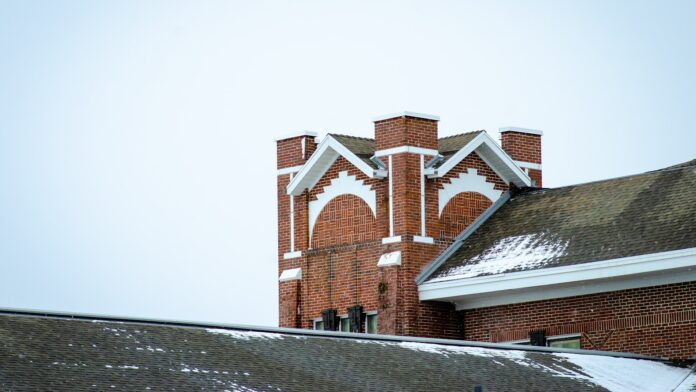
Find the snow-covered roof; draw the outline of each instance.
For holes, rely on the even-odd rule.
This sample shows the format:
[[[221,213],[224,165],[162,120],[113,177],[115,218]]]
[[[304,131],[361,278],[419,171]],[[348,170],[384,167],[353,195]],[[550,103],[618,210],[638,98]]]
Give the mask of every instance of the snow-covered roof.
[[[0,385],[7,390],[231,390],[237,391],[378,390],[422,391],[455,390],[470,391],[479,386],[485,391],[667,391],[680,385],[681,390],[689,390],[696,380],[689,376],[689,369],[636,355],[458,341],[285,329],[197,324],[166,321],[112,319],[100,317],[2,311],[0,318]]]

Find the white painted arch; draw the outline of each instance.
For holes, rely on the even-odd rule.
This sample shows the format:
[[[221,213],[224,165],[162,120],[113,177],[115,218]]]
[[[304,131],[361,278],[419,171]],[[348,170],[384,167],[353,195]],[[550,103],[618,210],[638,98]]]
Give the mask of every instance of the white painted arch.
[[[466,172],[460,173],[458,177],[452,178],[449,183],[444,184],[438,195],[439,203],[439,215],[440,217],[445,207],[450,200],[458,194],[464,192],[473,192],[481,194],[494,202],[502,195],[502,191],[494,189],[494,184],[486,181],[486,177],[477,174],[477,169],[468,168]]]
[[[376,218],[376,192],[372,190],[370,185],[364,185],[364,180],[357,180],[355,175],[348,175],[348,171],[341,171],[337,178],[332,179],[330,185],[323,188],[323,192],[317,195],[317,200],[313,200],[309,202],[309,221],[310,245],[312,238],[314,225],[324,207],[333,199],[339,196],[348,194],[353,195],[365,201]]]

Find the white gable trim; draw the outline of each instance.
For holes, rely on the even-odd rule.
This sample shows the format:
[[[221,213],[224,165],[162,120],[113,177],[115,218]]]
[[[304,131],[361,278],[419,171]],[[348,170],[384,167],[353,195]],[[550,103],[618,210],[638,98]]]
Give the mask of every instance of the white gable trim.
[[[499,190],[494,189],[494,184],[486,181],[486,177],[477,174],[477,169],[468,168],[466,173],[460,173],[458,177],[452,178],[449,183],[443,184],[443,188],[438,190],[439,216],[441,216],[444,209],[448,202],[459,193],[466,192],[476,192],[486,197],[493,202],[499,199],[503,192]]]
[[[340,171],[338,177],[331,180],[331,184],[323,188],[323,192],[317,195],[317,199],[309,202],[309,222],[310,244],[315,223],[324,207],[332,200],[336,197],[342,195],[350,194],[358,197],[367,203],[376,218],[376,191],[372,190],[370,185],[364,185],[362,180],[357,180],[355,175],[348,175],[348,171]]]
[[[520,187],[527,186],[531,186],[532,183],[530,178],[486,132],[482,132],[469,142],[442,165],[438,168],[427,169],[426,172],[429,178],[443,177],[460,162],[470,154],[475,151],[487,165],[491,167],[505,182],[511,182]]]
[[[288,194],[299,195],[306,189],[312,189],[339,156],[343,157],[370,178],[381,178],[386,177],[386,171],[374,169],[358,157],[330,135],[328,135],[320,144],[307,162],[301,168],[291,182],[287,186],[286,191]]]
[[[458,309],[466,309],[572,296],[691,281],[696,281],[696,248],[683,249],[574,265],[508,273],[486,276],[419,284],[419,300],[436,300],[454,303]]]

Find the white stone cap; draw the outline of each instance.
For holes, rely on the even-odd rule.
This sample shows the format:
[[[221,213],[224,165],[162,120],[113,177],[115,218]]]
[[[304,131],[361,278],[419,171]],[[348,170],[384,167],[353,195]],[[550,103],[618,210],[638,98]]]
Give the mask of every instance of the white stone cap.
[[[294,132],[288,133],[279,137],[274,140],[278,141],[292,138],[306,136],[311,137],[315,137],[319,136],[317,132],[309,131],[298,131]]]
[[[395,118],[402,117],[413,117],[426,119],[431,120],[439,121],[440,117],[436,115],[425,114],[407,111],[403,111],[401,112],[393,113],[385,115],[375,117],[371,120],[374,122]]]
[[[297,280],[301,280],[302,276],[302,273],[301,268],[296,268],[292,269],[284,270],[279,278],[279,282],[283,282]]]
[[[401,251],[396,251],[394,252],[388,253],[381,255],[377,265],[379,267],[384,267],[397,265],[401,265]]]
[[[499,128],[499,132],[501,133],[508,132],[516,132],[521,133],[532,134],[536,135],[543,136],[543,132],[540,130],[517,127],[507,126],[509,127],[503,127]]]

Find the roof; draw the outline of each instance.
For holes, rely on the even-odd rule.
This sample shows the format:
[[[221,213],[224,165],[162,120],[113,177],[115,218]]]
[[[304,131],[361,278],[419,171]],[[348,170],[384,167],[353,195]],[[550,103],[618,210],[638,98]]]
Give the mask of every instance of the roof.
[[[0,312],[0,387],[4,390],[195,390],[275,391],[392,390],[396,391],[449,390],[472,391],[478,385],[485,391],[523,390],[528,391],[562,390],[567,391],[665,391],[686,379],[690,371],[661,361],[618,354],[607,355],[581,350],[560,350],[454,341],[283,329],[211,325],[143,320],[115,320],[93,316],[22,313]],[[692,386],[696,380],[690,378],[684,388]]]
[[[430,282],[441,281],[573,265],[690,248],[696,248],[696,165],[683,164],[662,170],[619,178],[553,189],[528,190],[512,198],[500,207],[470,235],[453,244],[457,249],[444,259],[435,261],[440,265],[425,278]]]
[[[479,130],[440,138],[438,141],[438,147],[439,153],[443,156],[443,160],[438,165],[440,166],[455,154],[455,153],[463,148],[477,136],[481,133],[486,131]]]
[[[377,165],[369,159],[374,155],[375,149],[375,143],[374,139],[359,137],[337,134],[328,134],[331,136],[366,163],[375,169],[378,169]]]

